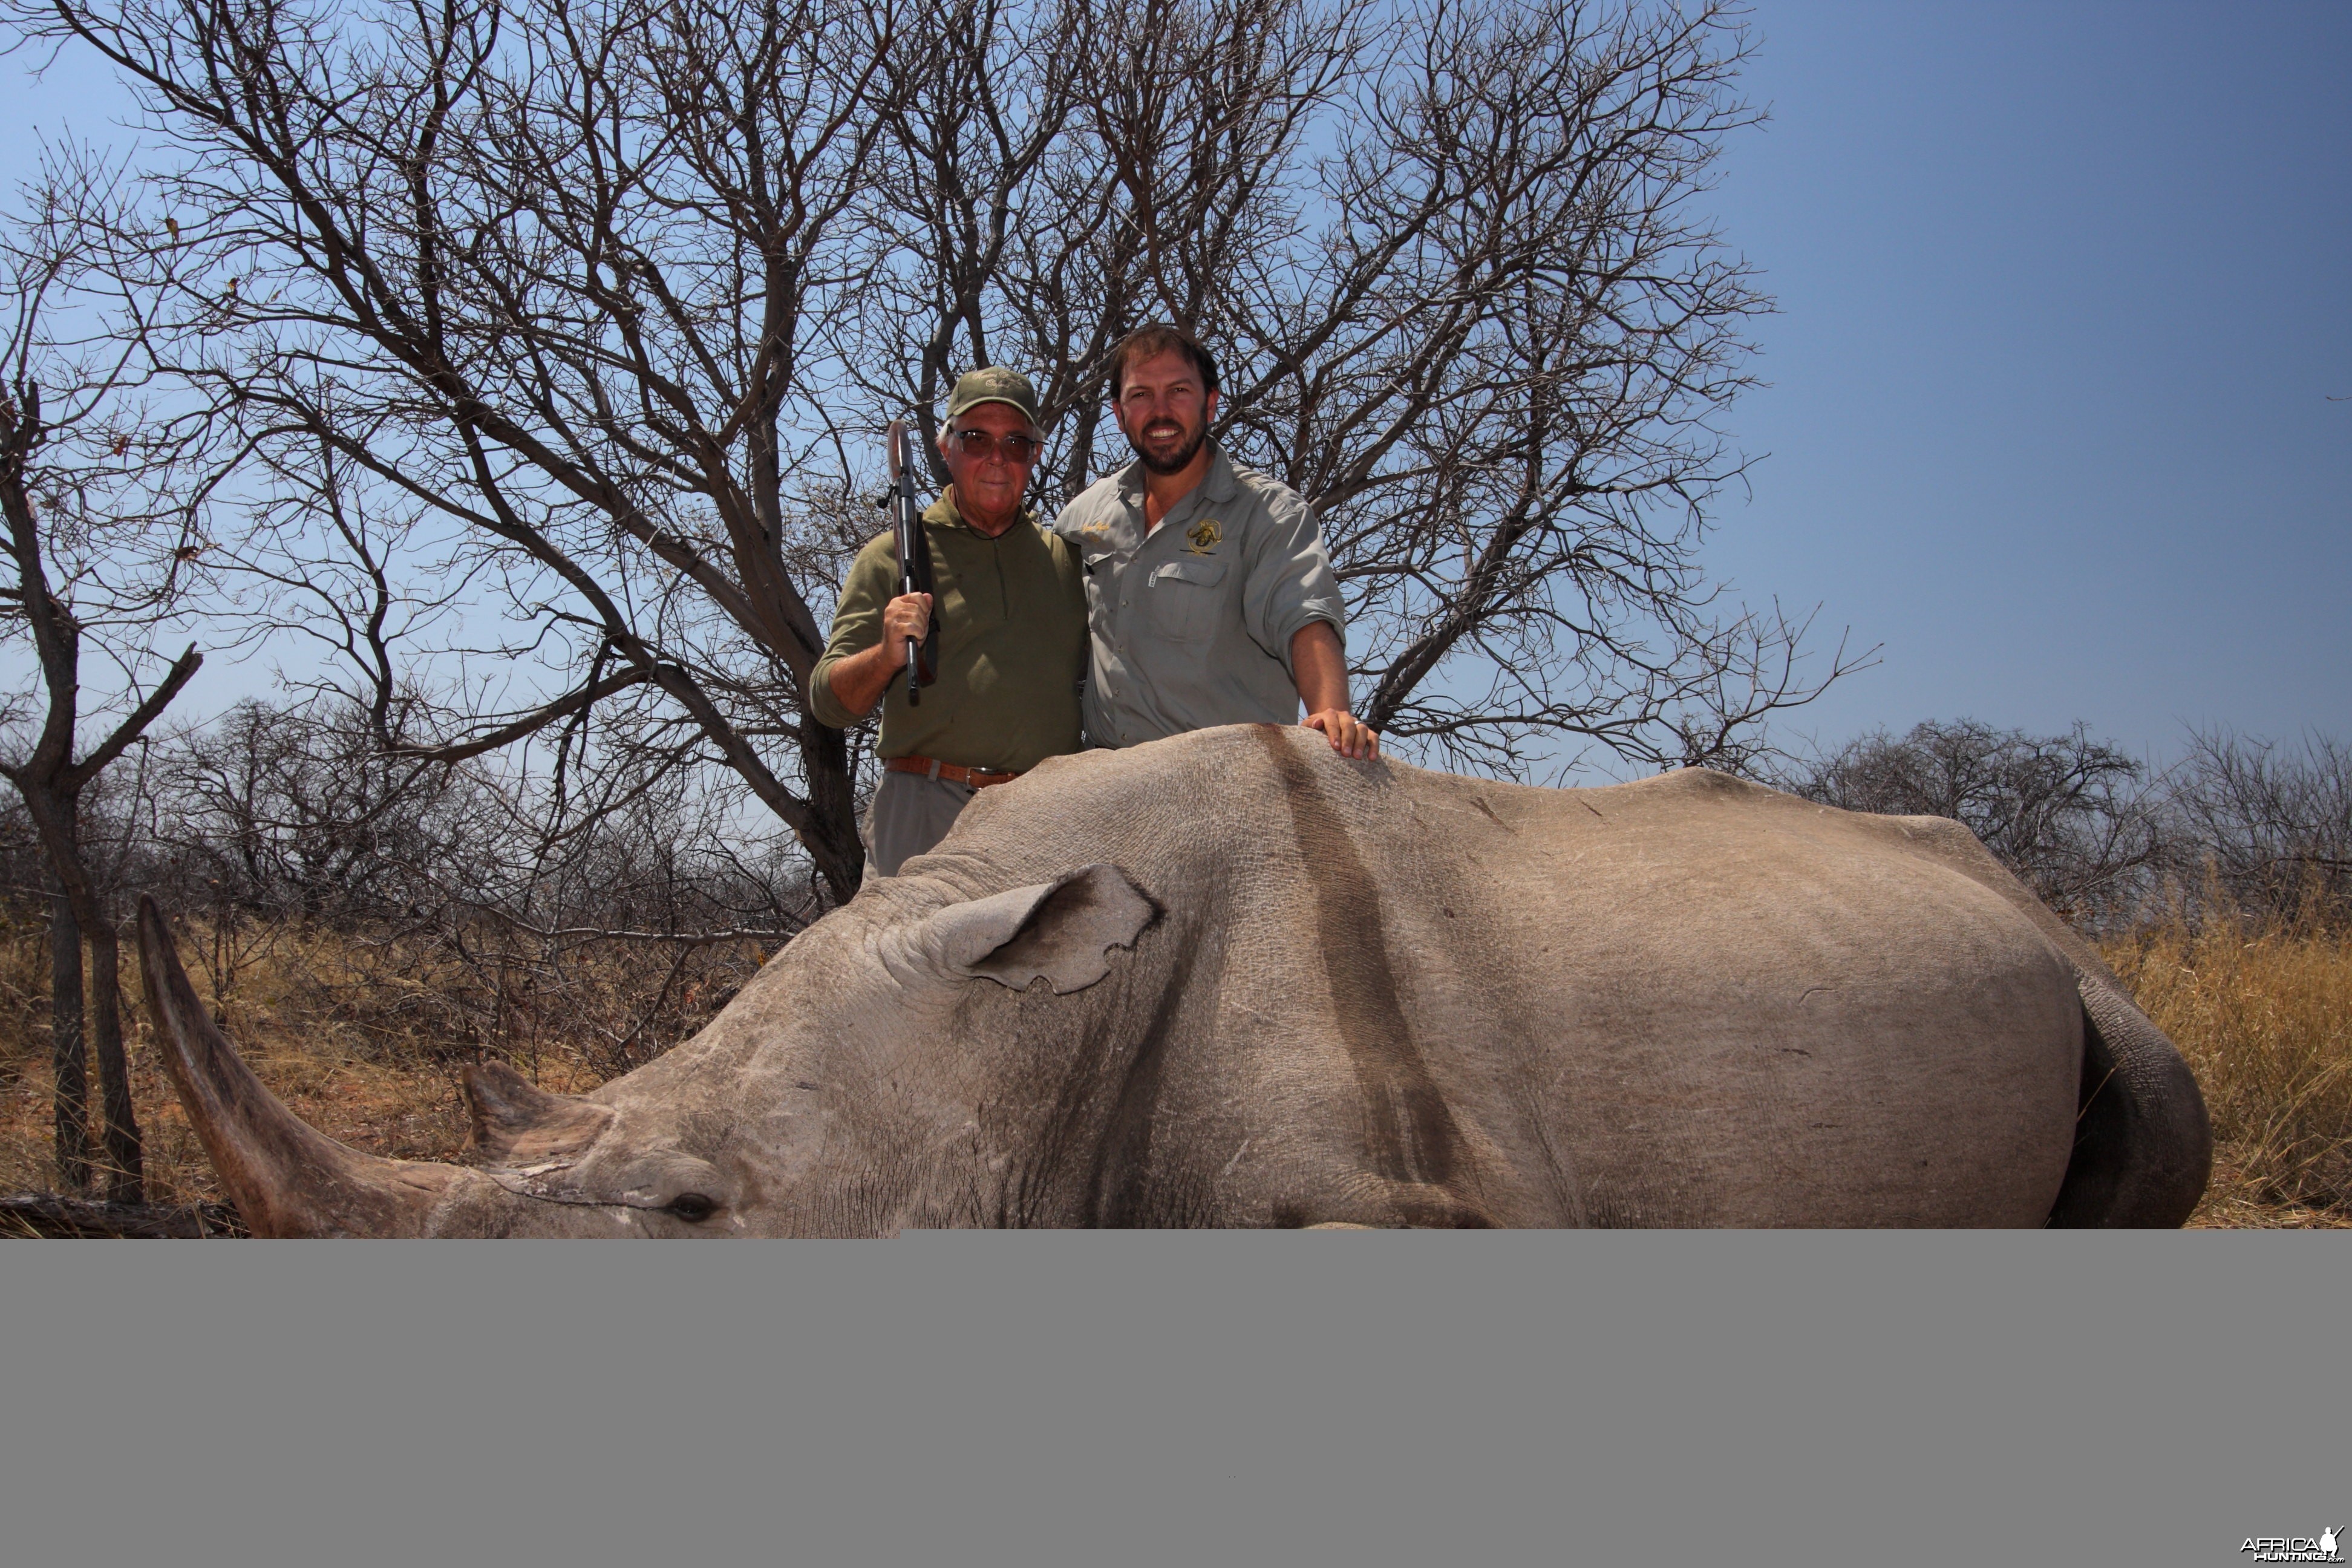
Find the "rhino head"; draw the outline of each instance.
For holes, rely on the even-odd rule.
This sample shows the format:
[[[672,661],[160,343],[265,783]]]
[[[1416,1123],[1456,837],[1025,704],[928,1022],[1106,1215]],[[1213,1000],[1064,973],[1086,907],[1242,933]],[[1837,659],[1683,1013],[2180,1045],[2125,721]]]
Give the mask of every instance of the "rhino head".
[[[798,937],[694,1040],[583,1098],[548,1093],[499,1061],[468,1066],[462,1076],[473,1121],[472,1164],[392,1160],[352,1150],[310,1127],[261,1084],[222,1035],[193,990],[156,904],[142,898],[138,925],[146,998],[175,1089],[221,1180],[256,1236],[743,1235],[851,1229],[881,1210],[827,1193],[828,1185],[870,1184],[907,1138],[907,1116],[866,1113],[875,1100],[917,1095],[941,1075],[937,1051],[975,1011],[974,990],[1062,996],[1093,986],[1156,917],[1156,907],[1118,868],[1098,863],[999,893],[979,893],[940,879],[895,878]],[[931,1108],[952,1122],[956,1107]]]

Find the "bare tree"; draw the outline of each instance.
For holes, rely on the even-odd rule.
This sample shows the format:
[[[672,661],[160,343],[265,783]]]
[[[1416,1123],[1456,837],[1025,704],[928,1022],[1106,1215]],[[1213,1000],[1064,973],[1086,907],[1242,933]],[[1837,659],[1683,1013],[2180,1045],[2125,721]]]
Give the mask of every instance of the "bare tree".
[[[121,269],[86,245],[111,226],[87,221],[114,193],[110,172],[83,158],[56,170],[25,224],[0,237],[0,513],[5,513],[15,583],[0,592],[0,627],[30,642],[37,690],[10,703],[21,735],[0,759],[0,771],[22,795],[55,883],[51,902],[53,1046],[57,1163],[62,1183],[79,1191],[90,1182],[82,946],[89,948],[89,1026],[101,1084],[100,1145],[110,1202],[141,1202],[142,1157],[123,1046],[117,931],[110,876],[84,835],[83,801],[108,769],[135,745],[196,671],[202,658],[193,644],[168,664],[150,644],[172,611],[201,546],[195,522],[205,487],[209,426],[201,409],[178,413],[154,397],[138,300],[111,290]],[[94,719],[103,726],[95,744],[85,744],[84,727]],[[93,676],[102,700],[85,709]]]
[[[929,410],[959,371],[987,363],[1017,363],[1033,374],[1055,442],[1039,467],[1032,492],[1049,504],[1125,456],[1101,447],[1110,350],[1129,329],[1158,318],[1204,329],[1202,269],[1231,264],[1283,266],[1296,258],[1300,234],[1265,226],[1282,213],[1264,199],[1263,182],[1287,178],[1335,85],[1354,70],[1369,6],[1361,0],[1266,0],[1119,7],[1085,0],[1031,5],[961,0],[928,27],[904,29],[886,59],[888,138],[865,208],[869,307],[850,322],[844,370],[875,411]]]
[[[637,1066],[707,1017],[756,966],[824,908],[804,861],[729,819],[737,801],[643,751],[574,779],[497,754],[453,767],[386,753],[366,710],[319,697],[294,706],[249,702],[161,748],[141,829],[151,852],[148,885],[206,921],[198,952],[221,1005],[233,1008],[241,973],[299,946],[310,984],[336,993],[335,1008],[436,1055],[496,1054],[530,1061],[554,1046],[607,1073]]]
[[[1842,647],[1808,676],[1801,618],[1728,610],[1698,563],[1711,498],[1743,468],[1710,423],[1746,384],[1744,324],[1767,304],[1697,209],[1723,137],[1756,118],[1732,92],[1748,42],[1732,9],[1612,0],[1438,0],[1376,7],[1367,0],[960,0],[919,13],[824,0],[450,0],[434,8],[362,13],[313,0],[3,0],[25,37],[100,50],[139,91],[162,141],[146,207],[117,237],[170,284],[177,371],[239,416],[268,476],[255,489],[279,584],[344,595],[331,616],[363,707],[428,692],[403,744],[449,762],[555,733],[621,737],[682,769],[719,764],[793,835],[836,900],[862,876],[854,817],[865,743],[814,721],[806,691],[841,563],[876,524],[857,497],[873,474],[859,432],[931,407],[957,372],[991,360],[1028,368],[1059,424],[1037,487],[1047,505],[1119,459],[1102,426],[1110,345],[1142,321],[1171,318],[1208,338],[1227,369],[1220,440],[1315,503],[1348,595],[1358,706],[1406,749],[1502,772],[1593,742],[1643,764],[1748,765],[1760,721],[1853,667]]]
[[[1392,737],[1475,766],[1518,769],[1533,751],[1592,741],[1651,764],[1746,765],[1765,715],[1804,700],[1857,662],[1841,647],[1813,679],[1799,663],[1809,618],[1718,611],[1697,559],[1708,499],[1741,470],[1707,421],[1745,385],[1743,325],[1766,303],[1694,207],[1724,134],[1755,119],[1730,93],[1747,43],[1727,8],[1541,3],[1376,7],[1353,0],[1157,0],[1139,7],[963,5],[892,56],[894,134],[871,211],[872,275],[890,309],[863,318],[853,369],[875,410],[928,406],[956,368],[997,358],[1036,368],[1048,409],[1066,416],[1038,482],[1049,495],[1123,458],[1101,440],[1108,348],[1129,326],[1168,318],[1203,333],[1225,364],[1221,441],[1314,501],[1349,598],[1351,658],[1364,713]]]
[[[2168,774],[2166,805],[2173,841],[2170,860],[2186,893],[2200,897],[2210,876],[2237,909],[2277,918],[2294,918],[2315,900],[2319,910],[2339,918],[2352,909],[2352,751],[2327,735],[2308,734],[2298,750],[2215,729],[2191,732],[2188,754]]]
[[[2157,800],[2141,763],[2092,739],[2084,723],[2064,735],[2039,737],[1963,720],[1922,723],[1900,738],[1882,730],[1859,737],[1778,782],[1796,794],[1848,810],[1948,817],[1961,822],[2046,902],[2071,922],[2095,925],[2134,912],[2164,851]]]
[[[442,556],[485,590],[474,623],[520,628],[474,651],[566,685],[510,712],[447,738],[460,752],[488,734],[511,742],[615,697],[649,698],[793,830],[838,897],[854,891],[861,871],[848,742],[806,714],[805,684],[824,640],[817,615],[836,569],[832,535],[801,538],[790,514],[808,452],[809,338],[851,279],[836,266],[836,226],[862,186],[877,126],[866,98],[887,19],[840,0],[762,0],[749,10],[697,0],[474,0],[403,14],[185,0],[134,0],[46,11],[39,24],[99,48],[139,89],[184,156],[160,175],[147,225],[177,241],[182,372],[237,408],[258,445],[281,448],[280,481],[309,473],[320,518],[362,484],[443,522]]]

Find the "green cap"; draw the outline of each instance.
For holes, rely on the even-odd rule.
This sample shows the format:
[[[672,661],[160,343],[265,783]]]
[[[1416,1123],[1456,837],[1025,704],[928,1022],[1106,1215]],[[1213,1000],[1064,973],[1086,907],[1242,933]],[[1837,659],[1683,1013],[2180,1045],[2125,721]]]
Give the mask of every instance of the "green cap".
[[[948,405],[947,417],[951,421],[982,403],[1000,403],[1016,408],[1033,426],[1042,426],[1034,389],[1027,378],[1014,371],[1000,367],[983,367],[966,374],[957,382]]]

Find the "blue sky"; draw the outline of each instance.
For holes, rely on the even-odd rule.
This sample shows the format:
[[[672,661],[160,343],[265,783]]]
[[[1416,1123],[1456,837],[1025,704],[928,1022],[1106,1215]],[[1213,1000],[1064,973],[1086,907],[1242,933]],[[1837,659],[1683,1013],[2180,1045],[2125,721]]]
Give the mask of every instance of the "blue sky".
[[[2136,752],[2170,755],[2186,723],[2225,723],[2257,734],[2352,733],[2352,5],[1817,5],[1767,2],[1753,16],[1759,48],[1747,81],[1771,123],[1730,143],[1714,205],[1727,237],[1765,271],[1780,312],[1762,325],[1758,369],[1771,384],[1735,405],[1725,424],[1758,463],[1751,497],[1731,498],[1706,560],[1752,598],[1778,595],[1885,647],[1884,661],[1801,714],[1791,727],[1832,741],[1866,726],[1961,716],[2053,731],[2081,718]]]
[[[2286,738],[2308,727],[2352,736],[2352,5],[1822,5],[1768,0],[1752,16],[1759,47],[1746,82],[1771,122],[1732,139],[1710,204],[1727,239],[1762,270],[1780,311],[1759,326],[1761,388],[1733,406],[1723,424],[1756,463],[1749,492],[1727,496],[1706,559],[1749,601],[1822,607],[1820,627],[1884,645],[1883,662],[1792,719],[1784,733],[1832,742],[1866,727],[1963,715],[2050,731],[2086,719],[2099,733],[2162,761],[2191,722]],[[0,116],[0,181],[29,171],[34,125],[117,142],[121,94],[78,61],[28,87],[10,61]],[[255,687],[257,670],[207,669],[197,707]]]

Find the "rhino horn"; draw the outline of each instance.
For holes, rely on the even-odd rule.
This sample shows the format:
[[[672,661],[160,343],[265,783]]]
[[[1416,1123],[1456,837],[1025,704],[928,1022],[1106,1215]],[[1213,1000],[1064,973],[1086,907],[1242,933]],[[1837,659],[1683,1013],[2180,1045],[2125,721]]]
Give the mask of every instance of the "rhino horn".
[[[436,1202],[464,1173],[450,1165],[388,1160],[354,1151],[311,1128],[267,1089],[225,1038],[194,991],[155,901],[141,898],[139,936],[144,994],[177,1094],[221,1181],[256,1236],[419,1236]]]
[[[460,1075],[472,1122],[472,1147],[492,1163],[522,1164],[562,1159],[582,1152],[614,1119],[609,1109],[578,1098],[551,1093],[537,1087],[509,1065],[493,1058],[466,1067]]]

